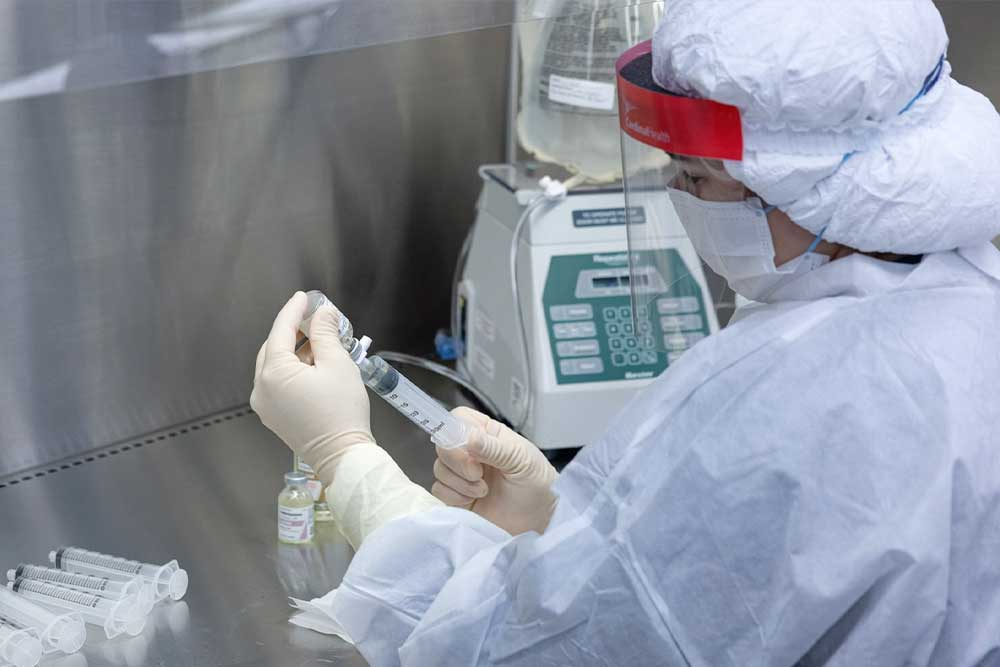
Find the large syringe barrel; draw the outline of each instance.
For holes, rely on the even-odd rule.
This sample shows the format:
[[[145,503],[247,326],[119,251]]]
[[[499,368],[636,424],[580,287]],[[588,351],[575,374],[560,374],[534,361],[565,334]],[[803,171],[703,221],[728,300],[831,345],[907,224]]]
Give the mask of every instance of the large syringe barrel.
[[[353,328],[347,317],[338,310],[339,318],[338,336],[342,345],[358,366],[364,383],[373,391],[389,403],[410,420],[430,435],[432,442],[442,447],[452,448],[467,444],[468,429],[464,422],[455,417],[436,401],[378,356],[367,357],[367,344],[371,341],[363,337],[361,342],[354,338]],[[308,337],[312,318],[321,305],[328,304],[336,308],[322,292],[313,290],[307,293],[308,305],[299,329]]]
[[[62,587],[90,593],[109,599],[118,600],[136,595],[144,613],[149,615],[156,601],[155,586],[138,576],[130,579],[101,577],[59,569],[21,563],[17,568],[8,570],[7,577],[9,581],[15,581],[19,578],[41,581]]]
[[[367,358],[359,365],[365,384],[415,424],[428,433],[435,444],[447,448],[459,447],[467,443],[467,428],[465,424],[381,358],[377,356]]]

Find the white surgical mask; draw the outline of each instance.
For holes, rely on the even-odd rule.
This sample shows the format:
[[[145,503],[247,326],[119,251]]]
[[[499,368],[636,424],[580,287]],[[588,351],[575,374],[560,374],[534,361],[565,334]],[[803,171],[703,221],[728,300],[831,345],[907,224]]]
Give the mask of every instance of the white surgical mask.
[[[718,202],[706,201],[682,190],[667,188],[672,203],[698,255],[717,273],[722,276],[736,293],[754,301],[763,301],[780,286],[798,276],[826,264],[830,259],[827,255],[814,252],[819,236],[805,253],[779,266],[774,263],[775,250],[764,207],[757,198],[732,202]]]

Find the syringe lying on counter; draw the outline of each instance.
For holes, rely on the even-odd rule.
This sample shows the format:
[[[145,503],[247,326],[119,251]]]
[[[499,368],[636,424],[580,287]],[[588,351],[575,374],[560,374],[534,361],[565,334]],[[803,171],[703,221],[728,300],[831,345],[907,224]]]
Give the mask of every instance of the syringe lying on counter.
[[[175,601],[183,598],[187,592],[189,581],[187,572],[174,559],[163,565],[145,563],[81,548],[64,546],[49,553],[49,561],[55,568],[100,577],[130,580],[137,577],[141,578],[152,588],[152,592],[157,602],[170,598]]]
[[[19,579],[6,585],[8,589],[28,599],[53,608],[80,615],[86,623],[102,627],[109,640],[123,633],[133,636],[139,635],[145,627],[147,619],[135,596],[119,600],[113,600],[35,580]]]
[[[144,614],[150,614],[157,600],[154,586],[140,577],[114,579],[23,563],[7,571],[7,579],[12,582],[18,579],[36,580],[71,589],[88,593],[115,600],[119,600],[135,596]]]
[[[59,651],[69,654],[77,652],[83,645],[86,639],[87,633],[82,617],[75,613],[56,613],[29,600],[4,587],[0,587],[0,617],[13,622],[21,627],[31,629],[39,637],[46,652]]]
[[[350,320],[338,308],[339,318],[339,337],[341,344],[358,367],[364,384],[431,436],[432,442],[444,448],[455,448],[467,444],[468,427],[379,356],[368,356],[367,352],[372,340],[366,336],[356,340]],[[326,304],[336,308],[322,292],[313,290],[307,293],[308,305],[304,318],[299,328],[308,337],[312,319],[319,307]]]

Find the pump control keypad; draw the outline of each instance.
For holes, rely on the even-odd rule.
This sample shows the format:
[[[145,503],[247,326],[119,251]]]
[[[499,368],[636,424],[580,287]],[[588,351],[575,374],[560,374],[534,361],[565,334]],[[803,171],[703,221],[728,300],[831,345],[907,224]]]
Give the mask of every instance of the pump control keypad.
[[[653,365],[657,363],[656,341],[651,335],[634,336],[634,326],[631,307],[619,307],[617,308],[605,308],[602,313],[604,317],[604,327],[609,348],[612,352],[611,356],[612,366],[619,367]],[[645,324],[649,322],[640,322],[640,326]]]
[[[705,304],[710,303],[676,251],[668,249],[673,261],[649,266],[646,271],[648,291],[633,317],[627,254],[573,255],[552,257],[542,298],[557,384],[649,379],[661,373],[689,347],[709,333]]]

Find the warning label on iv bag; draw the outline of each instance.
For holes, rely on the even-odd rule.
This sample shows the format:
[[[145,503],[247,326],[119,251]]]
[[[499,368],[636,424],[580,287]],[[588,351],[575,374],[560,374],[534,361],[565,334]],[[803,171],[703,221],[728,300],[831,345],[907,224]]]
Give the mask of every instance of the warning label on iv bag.
[[[553,74],[549,78],[548,96],[550,101],[591,109],[606,110],[610,111],[614,107],[615,95],[615,88],[613,84],[566,77]]]
[[[615,87],[615,63],[618,57],[629,45],[624,14],[614,8],[599,9],[592,0],[562,0],[558,15],[547,21],[542,37],[543,49],[539,71],[539,98],[543,109],[565,113],[611,117],[616,102]],[[526,61],[526,66],[538,66],[531,62]]]

